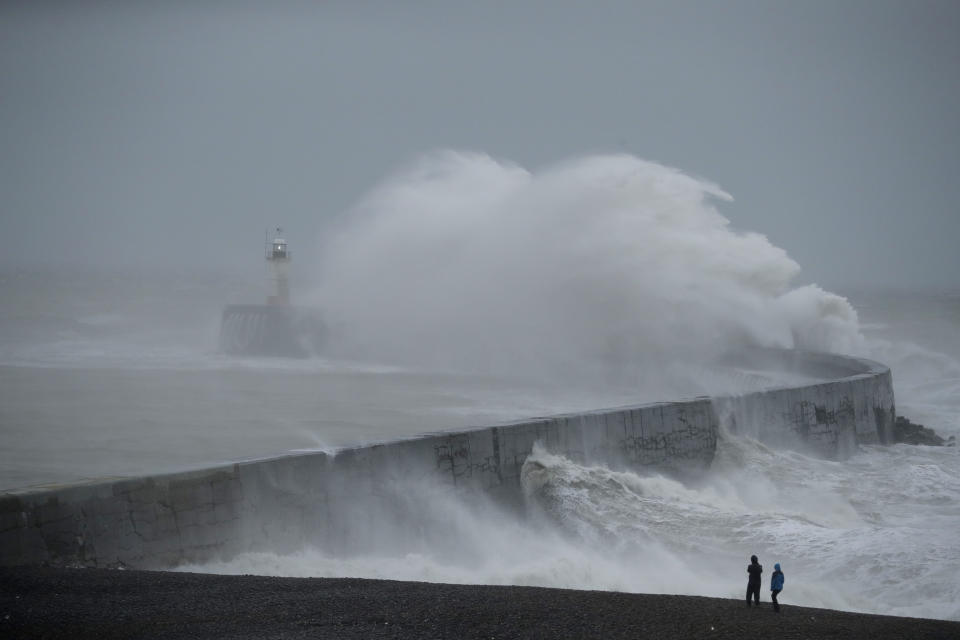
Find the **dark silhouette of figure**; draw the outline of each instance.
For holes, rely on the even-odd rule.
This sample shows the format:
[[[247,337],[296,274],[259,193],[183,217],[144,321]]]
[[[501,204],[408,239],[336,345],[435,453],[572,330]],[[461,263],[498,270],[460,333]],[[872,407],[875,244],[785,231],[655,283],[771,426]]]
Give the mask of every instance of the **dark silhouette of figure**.
[[[746,594],[746,599],[747,605],[749,608],[752,594],[755,605],[759,607],[759,595],[761,584],[762,565],[759,564],[757,556],[753,555],[751,558],[751,564],[747,566],[748,578],[748,582]]]
[[[772,602],[775,612],[780,612],[780,607],[776,596],[782,591],[784,583],[784,576],[779,563],[775,563],[775,570],[771,576],[771,581],[770,585]]]

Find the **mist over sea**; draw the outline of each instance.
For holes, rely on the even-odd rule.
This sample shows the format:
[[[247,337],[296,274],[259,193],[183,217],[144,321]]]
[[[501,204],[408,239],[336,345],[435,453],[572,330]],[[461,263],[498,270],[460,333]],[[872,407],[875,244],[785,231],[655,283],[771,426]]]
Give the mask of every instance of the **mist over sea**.
[[[579,158],[535,172],[479,154],[441,152],[418,159],[375,187],[318,240],[292,238],[295,252],[318,255],[319,268],[294,280],[295,299],[322,310],[331,329],[329,348],[307,360],[232,358],[216,352],[222,304],[263,301],[268,278],[207,273],[11,267],[0,276],[0,489],[119,475],[149,474],[304,449],[329,449],[427,432],[534,416],[707,394],[737,393],[782,380],[748,372],[727,373],[714,364],[724,352],[750,345],[808,348],[874,358],[892,367],[898,412],[947,436],[960,434],[960,291],[858,289],[830,292],[801,282],[801,267],[760,234],[733,230],[720,211],[732,199],[720,187],[675,170],[625,155]],[[183,570],[281,575],[374,577],[445,582],[512,584],[743,597],[746,559],[755,552],[768,571],[780,561],[788,579],[781,602],[899,615],[960,619],[960,459],[957,448],[865,445],[848,461],[832,462],[766,447],[745,437],[725,433],[708,477],[690,486],[666,477],[586,467],[538,449],[523,468],[528,517],[508,516],[489,504],[462,504],[428,486],[409,487],[409,519],[449,523],[447,545],[404,547],[388,540],[358,556],[332,557],[310,548],[293,555],[257,553]]]

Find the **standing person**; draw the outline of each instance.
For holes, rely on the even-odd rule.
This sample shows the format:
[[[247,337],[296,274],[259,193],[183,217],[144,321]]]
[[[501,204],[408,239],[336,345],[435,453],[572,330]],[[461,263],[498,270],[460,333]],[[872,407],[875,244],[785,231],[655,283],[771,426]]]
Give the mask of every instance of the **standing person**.
[[[746,596],[747,606],[750,606],[751,595],[752,593],[755,605],[759,607],[759,595],[761,584],[762,565],[758,564],[758,557],[754,554],[751,558],[751,564],[747,566],[748,578],[748,582]]]
[[[775,570],[771,576],[770,591],[775,613],[780,611],[777,595],[782,591],[784,583],[784,576],[779,563],[775,563]]]

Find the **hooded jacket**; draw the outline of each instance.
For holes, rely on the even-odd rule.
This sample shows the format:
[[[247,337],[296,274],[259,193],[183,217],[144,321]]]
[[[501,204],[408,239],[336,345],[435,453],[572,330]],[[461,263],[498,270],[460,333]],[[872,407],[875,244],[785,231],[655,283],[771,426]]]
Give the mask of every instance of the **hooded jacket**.
[[[770,591],[779,591],[783,589],[784,581],[784,575],[781,570],[779,563],[775,563],[775,570],[771,576]]]
[[[755,584],[759,588],[760,582],[761,584],[762,565],[755,561],[746,567],[749,575],[748,584]]]

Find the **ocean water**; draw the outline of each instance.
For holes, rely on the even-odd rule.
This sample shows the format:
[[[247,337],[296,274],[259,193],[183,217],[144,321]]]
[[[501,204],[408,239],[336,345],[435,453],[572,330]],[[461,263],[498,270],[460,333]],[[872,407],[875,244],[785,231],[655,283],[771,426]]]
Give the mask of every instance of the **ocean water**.
[[[759,234],[733,231],[719,210],[730,199],[719,187],[626,155],[583,158],[534,172],[477,154],[444,153],[421,158],[374,188],[316,244],[325,278],[294,280],[295,297],[322,309],[335,338],[319,356],[305,360],[227,358],[215,351],[221,304],[262,300],[262,281],[211,274],[4,269],[0,281],[0,489],[69,482],[84,478],[153,473],[298,450],[324,450],[436,430],[707,393],[737,393],[785,379],[783,374],[725,371],[710,364],[725,351],[752,344],[818,349],[871,357],[892,366],[898,412],[945,435],[960,435],[960,291],[854,289],[832,293],[803,284],[801,267]],[[780,561],[787,578],[781,602],[887,614],[960,619],[960,450],[956,447],[864,446],[848,461],[832,462],[766,447],[743,436],[724,434],[709,475],[695,483],[583,465],[537,449],[522,473],[528,513],[522,518],[481,503],[465,504],[432,486],[400,487],[412,522],[443,523],[432,544],[388,532],[361,553],[335,557],[311,547],[294,554],[256,553],[182,570],[305,576],[348,576],[743,597],[747,558],[756,553],[768,572]]]

